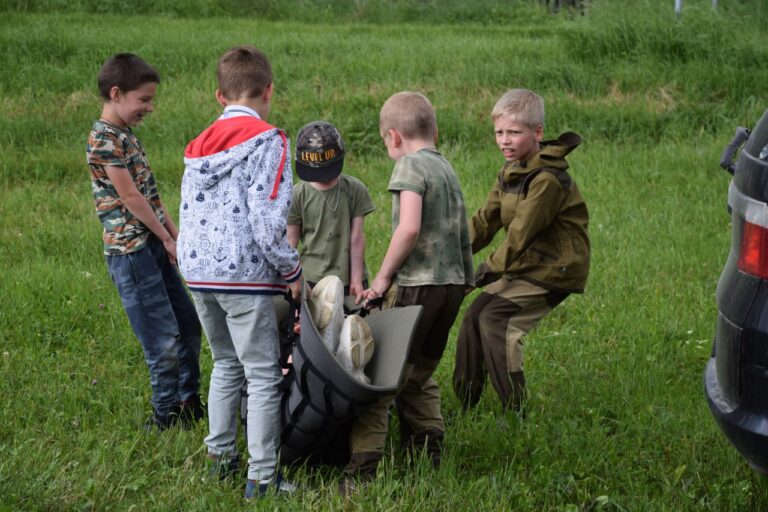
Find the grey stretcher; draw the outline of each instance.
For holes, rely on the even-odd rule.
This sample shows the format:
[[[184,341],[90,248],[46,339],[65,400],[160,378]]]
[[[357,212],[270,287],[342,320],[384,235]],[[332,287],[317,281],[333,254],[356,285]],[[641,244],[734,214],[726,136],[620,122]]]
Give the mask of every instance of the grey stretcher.
[[[346,372],[322,342],[306,303],[309,290],[305,285],[302,295],[300,319],[301,334],[293,340],[291,370],[283,381],[282,416],[282,432],[280,456],[282,464],[328,464],[343,465],[348,457],[348,438],[349,426],[360,410],[378,400],[381,395],[394,392],[400,387],[405,376],[406,360],[416,326],[421,315],[422,306],[411,306],[371,311],[365,318],[371,329],[374,341],[374,353],[364,372],[372,382],[368,384],[361,383]],[[274,300],[278,322],[290,313],[286,298],[276,296]],[[244,394],[241,406],[241,419],[246,420],[247,395]],[[344,300],[348,310],[359,308],[349,296]]]

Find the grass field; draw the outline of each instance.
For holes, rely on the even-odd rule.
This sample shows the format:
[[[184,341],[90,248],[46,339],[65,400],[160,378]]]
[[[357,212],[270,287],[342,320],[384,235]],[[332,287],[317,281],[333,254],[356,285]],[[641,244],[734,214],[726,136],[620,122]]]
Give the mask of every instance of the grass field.
[[[442,470],[408,469],[394,452],[371,487],[347,503],[336,494],[337,472],[294,470],[290,476],[303,487],[297,498],[264,500],[258,508],[281,510],[698,510],[768,510],[766,479],[751,471],[715,426],[704,399],[702,379],[714,329],[716,283],[730,244],[730,220],[726,210],[728,175],[716,167],[720,153],[737,125],[752,126],[768,105],[768,48],[763,29],[768,18],[765,6],[726,2],[715,12],[708,0],[687,0],[682,18],[651,1],[591,2],[587,15],[548,15],[534,2],[384,1],[145,1],[130,9],[120,2],[5,1],[0,6],[0,267],[0,510],[235,510],[244,508],[241,482],[218,483],[205,476],[204,427],[149,436],[138,428],[148,414],[149,383],[143,358],[105,269],[85,158],[85,139],[101,108],[94,79],[101,62],[117,51],[134,51],[156,66],[162,77],[155,113],[138,130],[170,211],[178,211],[183,146],[217,116],[214,69],[218,55],[235,44],[254,44],[270,55],[275,73],[275,102],[270,120],[293,136],[304,123],[321,117],[338,125],[348,144],[345,171],[367,183],[378,209],[366,219],[367,265],[376,270],[386,249],[390,228],[390,198],[385,189],[392,166],[377,132],[378,108],[391,93],[405,89],[424,91],[437,108],[441,149],[459,173],[469,212],[480,206],[500,164],[488,114],[496,98],[511,86],[536,89],[547,100],[547,136],[574,129],[586,140],[568,159],[591,214],[592,268],[586,294],[571,297],[546,318],[528,339],[525,364],[531,393],[526,420],[501,414],[494,394],[486,392],[478,410],[463,416],[450,388],[455,330],[438,373],[447,425],[446,448]],[[211,363],[206,347],[201,358],[206,389]]]

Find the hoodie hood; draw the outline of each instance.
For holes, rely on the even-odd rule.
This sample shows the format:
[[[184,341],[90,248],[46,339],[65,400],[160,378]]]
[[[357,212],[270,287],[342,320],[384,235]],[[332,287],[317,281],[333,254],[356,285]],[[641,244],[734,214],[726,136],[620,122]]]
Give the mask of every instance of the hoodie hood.
[[[506,182],[515,178],[511,175],[522,175],[541,168],[568,169],[568,164],[564,157],[577,147],[582,142],[582,138],[577,134],[573,132],[565,132],[555,139],[540,142],[540,150],[536,153],[527,161],[515,161],[507,163],[502,171]]]
[[[279,294],[285,292],[286,284],[301,277],[301,269],[298,252],[291,248],[285,235],[288,211],[292,195],[292,173],[286,156],[290,151],[285,133],[252,116],[239,116],[217,120],[187,146],[184,159],[186,166],[181,185],[181,201],[179,215],[179,236],[177,242],[177,263],[191,291],[260,294]]]
[[[283,132],[262,120],[249,116],[239,116],[231,118],[219,119],[188,144],[185,150],[185,162],[187,169],[187,177],[195,181],[198,187],[202,189],[208,189],[217,185],[220,180],[241,166],[242,161],[247,158],[261,145],[275,137],[282,137],[285,141],[285,136]],[[284,154],[279,171],[281,175],[285,160]]]

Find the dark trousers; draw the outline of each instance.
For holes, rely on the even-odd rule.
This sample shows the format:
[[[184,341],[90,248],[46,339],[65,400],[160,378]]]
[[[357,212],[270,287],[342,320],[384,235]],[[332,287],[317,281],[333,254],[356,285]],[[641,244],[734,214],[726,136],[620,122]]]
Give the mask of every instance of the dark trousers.
[[[385,307],[419,305],[423,307],[422,315],[414,333],[408,359],[405,381],[397,393],[384,396],[375,404],[360,414],[353,424],[350,437],[351,459],[345,470],[348,474],[374,471],[383,455],[388,428],[388,413],[394,399],[401,424],[401,445],[406,447],[414,445],[425,445],[434,463],[439,463],[441,442],[444,430],[444,421],[441,413],[440,390],[432,375],[437,367],[445,348],[451,327],[457,315],[464,296],[464,285],[439,285],[441,286],[392,287],[386,296]]]

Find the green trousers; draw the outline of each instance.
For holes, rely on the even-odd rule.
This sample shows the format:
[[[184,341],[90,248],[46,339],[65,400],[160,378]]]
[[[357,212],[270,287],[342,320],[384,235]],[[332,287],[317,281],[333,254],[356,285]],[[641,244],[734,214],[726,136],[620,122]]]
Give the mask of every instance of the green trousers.
[[[568,293],[554,292],[521,279],[510,280],[502,278],[488,286],[472,303],[464,316],[457,341],[456,356],[453,380],[454,390],[465,408],[474,406],[479,400],[488,377],[504,406],[519,409],[524,393],[523,358],[524,338],[554,307],[567,297]]]

